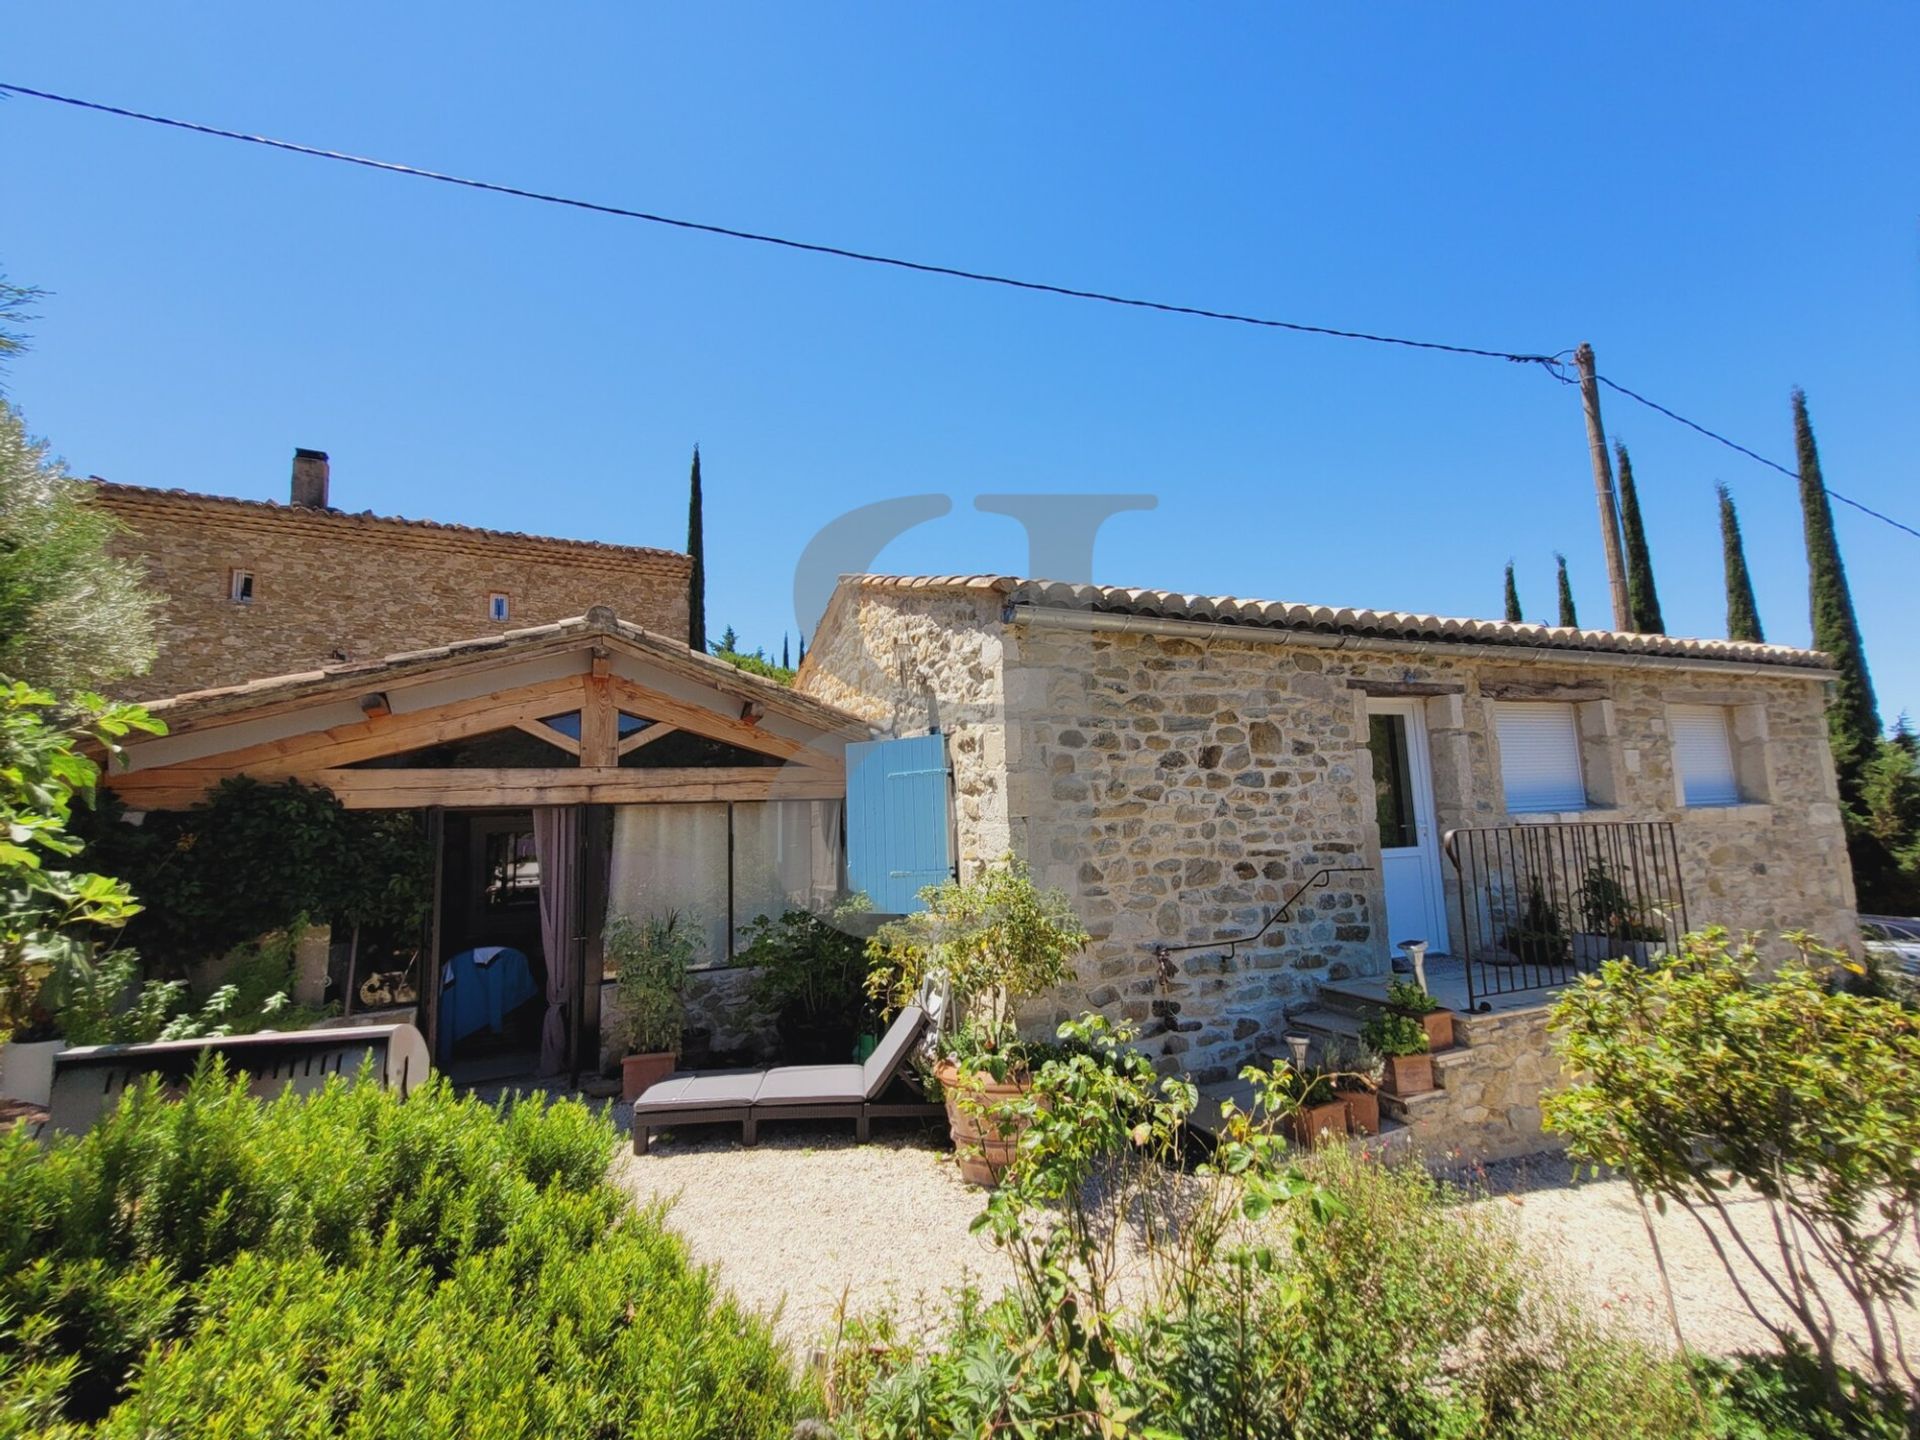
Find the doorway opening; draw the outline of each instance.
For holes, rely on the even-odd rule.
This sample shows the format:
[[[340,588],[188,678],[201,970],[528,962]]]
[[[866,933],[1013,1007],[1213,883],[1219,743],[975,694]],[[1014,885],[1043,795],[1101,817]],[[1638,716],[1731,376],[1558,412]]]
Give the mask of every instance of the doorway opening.
[[[436,1063],[456,1085],[480,1084],[532,1074],[538,1067],[548,974],[540,921],[540,874],[531,809],[446,812],[445,819],[440,941],[437,954]]]

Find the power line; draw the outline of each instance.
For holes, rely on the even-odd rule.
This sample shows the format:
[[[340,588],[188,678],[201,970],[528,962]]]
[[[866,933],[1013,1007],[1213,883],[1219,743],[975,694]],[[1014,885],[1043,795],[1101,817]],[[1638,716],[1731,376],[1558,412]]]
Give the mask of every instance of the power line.
[[[671,216],[494,182],[148,113],[0,81],[0,91],[126,119],[408,177],[646,223],[918,273],[1155,312],[1442,353],[1536,365],[1563,382],[1571,382],[1564,372],[1563,351],[1553,355],[1510,351],[1410,338],[1259,316],[1055,284],[879,254]],[[1797,481],[1798,473],[1606,377],[1598,376],[1600,382],[1623,396]],[[1828,496],[1918,539],[1919,530],[1825,486]]]
[[[1798,473],[1602,375],[1595,378],[1610,389],[1696,432],[1796,481],[1800,479]],[[1920,538],[1920,530],[1906,524],[1847,496],[1823,484],[1822,488],[1828,496],[1916,538]]]
[[[913,260],[686,219],[493,182],[186,121],[0,82],[1,91],[181,130],[411,177],[670,227],[920,273],[1159,312],[1302,333],[1529,364],[1547,364],[1553,357],[1372,333],[1108,293]]]

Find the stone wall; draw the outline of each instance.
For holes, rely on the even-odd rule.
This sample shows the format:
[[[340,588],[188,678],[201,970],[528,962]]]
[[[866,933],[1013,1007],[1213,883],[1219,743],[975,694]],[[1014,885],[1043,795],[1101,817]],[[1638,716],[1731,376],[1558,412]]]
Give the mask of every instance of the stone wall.
[[[1839,945],[1858,938],[1818,679],[1677,665],[1649,666],[1595,654],[1552,664],[1465,646],[1382,644],[1344,649],[1286,637],[1242,638],[1202,625],[1185,634],[1091,629],[1038,617],[1003,620],[998,595],[965,583],[908,588],[842,586],[810,651],[801,687],[904,735],[939,723],[952,734],[961,864],[981,865],[1008,847],[1029,860],[1042,882],[1066,889],[1094,937],[1075,986],[1028,1016],[1037,1026],[1088,1005],[1142,1024],[1148,1053],[1204,1082],[1227,1078],[1249,1059],[1275,1054],[1288,1011],[1311,1004],[1319,981],[1381,973],[1388,965],[1366,704],[1372,695],[1416,698],[1429,738],[1437,828],[1562,820],[1673,820],[1691,924],[1746,929],[1807,928]],[[1593,808],[1561,816],[1508,816],[1500,774],[1494,700],[1519,696],[1578,701]],[[1750,803],[1707,811],[1682,804],[1666,728],[1667,706],[1684,702],[1734,706]],[[1212,942],[1251,930],[1316,869],[1367,866],[1368,872],[1307,893],[1293,914],[1256,944],[1215,945],[1174,956],[1172,977],[1161,980],[1153,947]],[[1451,867],[1440,865],[1455,916]]]
[[[686,636],[689,559],[675,552],[551,539],[98,483],[91,499],[127,526],[113,548],[145,565],[149,584],[165,598],[158,622],[160,650],[153,670],[118,687],[128,698],[157,698],[352,660],[359,661],[579,616],[596,604],[609,604],[621,618],[680,640]],[[229,590],[234,569],[254,575],[252,603],[234,603]],[[509,619],[492,620],[488,598],[497,591],[509,597]]]
[[[947,735],[954,773],[957,840],[963,875],[1021,846],[1012,830],[1008,785],[1022,737],[1008,728],[1006,703],[1007,643],[996,594],[978,588],[932,589],[903,593],[854,591],[842,586],[821,623],[795,684],[799,690],[843,709],[896,736],[920,735],[936,729]]]
[[[1565,1083],[1564,1073],[1553,1047],[1547,1023],[1548,1007],[1538,1006],[1486,1015],[1455,1017],[1456,1048],[1433,1055],[1437,1090],[1396,1102],[1389,1097],[1383,1103],[1409,1126],[1414,1147],[1428,1162],[1443,1166],[1506,1159],[1561,1148],[1565,1142],[1542,1130],[1541,1096]]]

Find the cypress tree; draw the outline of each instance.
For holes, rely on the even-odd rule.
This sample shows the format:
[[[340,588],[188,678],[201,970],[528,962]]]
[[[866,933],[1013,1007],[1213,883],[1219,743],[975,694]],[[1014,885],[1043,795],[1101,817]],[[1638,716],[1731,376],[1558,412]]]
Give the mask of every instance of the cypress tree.
[[[688,645],[697,652],[705,653],[707,649],[705,601],[706,570],[704,552],[703,505],[700,454],[697,444],[693,452],[691,467],[687,551],[691,559],[688,602]]]
[[[1727,621],[1727,635],[1730,640],[1764,643],[1764,636],[1747,567],[1737,513],[1728,487],[1723,483],[1717,485],[1725,578]]]
[[[1510,560],[1505,567],[1504,603],[1505,607],[1504,618],[1508,623],[1522,623],[1524,618],[1516,586],[1514,564]]]
[[[1881,727],[1867,662],[1834,529],[1830,500],[1824,486],[1815,439],[1810,425],[1804,392],[1797,388],[1791,393],[1810,587],[1810,605],[1814,646],[1832,656],[1838,676],[1828,708],[1830,739],[1843,799],[1852,805],[1858,801],[1863,771],[1878,749]]]
[[[1558,625],[1569,628],[1578,628],[1578,620],[1568,574],[1567,563],[1564,555],[1556,551],[1559,616]]]
[[[1621,516],[1629,611],[1632,628],[1637,633],[1664,634],[1664,624],[1656,591],[1649,552],[1639,507],[1629,455],[1624,444],[1616,441],[1616,450]]]
[[[799,664],[804,664],[807,653],[807,640],[804,632],[799,638],[797,659]]]
[[[788,634],[783,631],[781,664],[782,668],[792,669],[790,655],[790,646]]]

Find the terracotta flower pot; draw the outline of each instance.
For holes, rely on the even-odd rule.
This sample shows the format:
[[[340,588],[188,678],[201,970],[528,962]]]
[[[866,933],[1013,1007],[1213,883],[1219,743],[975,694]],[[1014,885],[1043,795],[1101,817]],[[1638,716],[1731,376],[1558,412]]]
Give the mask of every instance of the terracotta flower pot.
[[[630,1103],[641,1095],[647,1089],[670,1075],[676,1069],[677,1057],[673,1052],[650,1052],[625,1056],[622,1062],[623,1100]]]
[[[1434,1090],[1432,1059],[1428,1053],[1402,1056],[1390,1056],[1385,1059],[1386,1074],[1384,1088],[1388,1093],[1404,1097]]]
[[[1428,1037],[1430,1053],[1450,1049],[1454,1043],[1454,1015],[1450,1010],[1441,1009],[1418,1016]]]
[[[991,1108],[1028,1092],[1031,1082],[1011,1080],[999,1083],[983,1076],[972,1076],[963,1085],[957,1066],[950,1061],[940,1061],[933,1072],[942,1089],[950,1131],[961,1175],[965,1181],[992,1189],[1013,1160],[1025,1123],[1001,1126],[977,1111]]]
[[[1340,1097],[1345,1106],[1348,1126],[1351,1133],[1357,1136],[1377,1136],[1380,1132],[1380,1113],[1378,1095],[1370,1087],[1341,1092]]]
[[[1317,1145],[1330,1138],[1344,1138],[1348,1132],[1348,1108],[1344,1097],[1337,1094],[1332,1100],[1322,1104],[1303,1106],[1288,1116],[1288,1130],[1295,1143],[1306,1145]]]
[[[1454,1015],[1451,1010],[1443,1009],[1426,1012],[1420,1012],[1404,1007],[1388,1006],[1392,1012],[1412,1018],[1421,1024],[1428,1038],[1430,1052],[1441,1051],[1452,1047],[1454,1043]]]

